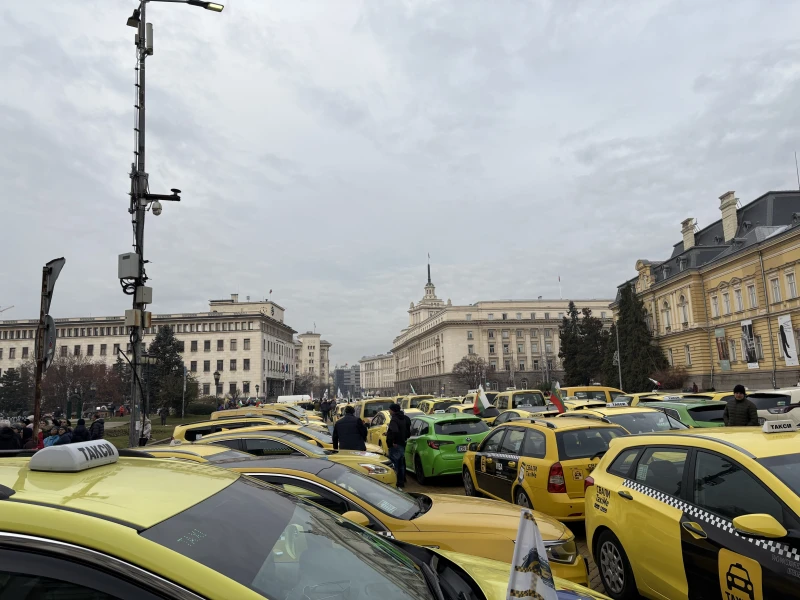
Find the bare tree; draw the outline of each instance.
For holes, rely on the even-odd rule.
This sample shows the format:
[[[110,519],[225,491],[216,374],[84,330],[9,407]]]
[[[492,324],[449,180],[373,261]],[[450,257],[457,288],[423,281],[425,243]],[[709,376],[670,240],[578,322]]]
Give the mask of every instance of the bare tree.
[[[467,385],[471,389],[477,388],[485,377],[493,374],[494,370],[483,358],[473,354],[462,357],[462,359],[454,365],[452,373],[457,380]]]

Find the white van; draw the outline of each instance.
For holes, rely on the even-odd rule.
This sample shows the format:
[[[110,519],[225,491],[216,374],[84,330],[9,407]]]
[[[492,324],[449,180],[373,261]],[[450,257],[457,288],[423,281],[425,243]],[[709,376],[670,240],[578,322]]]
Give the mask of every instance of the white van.
[[[295,404],[303,402],[311,402],[311,395],[291,395],[289,396],[278,396],[277,401],[278,403],[291,404]]]
[[[762,425],[765,421],[784,420],[791,419],[795,425],[800,427],[800,387],[788,387],[790,388],[756,390],[747,394],[747,398],[755,404],[758,412],[759,424]]]

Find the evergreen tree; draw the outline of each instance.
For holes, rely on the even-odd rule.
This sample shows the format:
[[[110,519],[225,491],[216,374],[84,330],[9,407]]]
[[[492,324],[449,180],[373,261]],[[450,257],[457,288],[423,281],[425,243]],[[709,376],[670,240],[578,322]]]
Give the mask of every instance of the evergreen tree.
[[[584,385],[580,371],[581,353],[581,337],[579,317],[579,313],[574,303],[570,301],[568,307],[568,311],[566,316],[562,318],[562,322],[559,331],[559,338],[560,344],[559,355],[565,372],[564,381],[565,385]]]
[[[579,327],[580,341],[580,348],[578,364],[578,370],[580,381],[579,385],[589,385],[602,376],[603,368],[603,361],[609,339],[608,331],[604,330],[602,321],[592,315],[591,309],[583,308],[582,313],[583,317],[580,321]]]
[[[33,378],[28,367],[22,366],[20,369],[12,368],[6,370],[0,378],[0,413],[9,416],[17,416],[23,414],[27,414],[32,403],[33,395]]]
[[[618,366],[614,362],[614,356],[617,350],[616,343],[616,323],[613,323],[608,338],[603,358],[602,373],[602,380],[604,385],[611,387],[620,387]]]
[[[172,407],[180,414],[183,398],[183,373],[184,363],[181,356],[182,344],[176,338],[172,329],[168,326],[161,326],[148,349],[148,354],[156,359],[155,364],[147,365],[142,369],[143,373],[142,383],[144,384],[143,396],[150,399],[150,410],[163,406]]]
[[[653,389],[653,384],[648,378],[654,373],[669,366],[662,348],[652,343],[652,337],[645,320],[643,303],[636,295],[633,286],[626,285],[621,289],[618,321],[620,353],[620,357],[624,390],[631,393],[643,392]]]

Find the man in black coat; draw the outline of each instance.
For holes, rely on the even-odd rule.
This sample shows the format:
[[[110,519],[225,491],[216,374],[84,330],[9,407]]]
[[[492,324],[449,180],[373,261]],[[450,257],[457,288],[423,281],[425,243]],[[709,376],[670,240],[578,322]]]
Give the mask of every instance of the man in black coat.
[[[82,418],[77,420],[77,425],[72,433],[72,442],[75,443],[81,442],[90,441],[90,435],[89,431],[85,425],[85,420]]]
[[[405,451],[406,441],[410,436],[411,422],[410,418],[405,415],[399,404],[393,403],[390,407],[391,418],[387,428],[387,442],[388,456],[394,467],[397,474],[397,487],[402,490],[405,485],[405,476],[406,472],[405,457]]]
[[[353,406],[347,406],[343,417],[337,421],[333,428],[332,441],[334,449],[349,450],[355,450],[366,451],[365,441],[367,437],[367,428],[361,419],[355,416],[355,411]]]

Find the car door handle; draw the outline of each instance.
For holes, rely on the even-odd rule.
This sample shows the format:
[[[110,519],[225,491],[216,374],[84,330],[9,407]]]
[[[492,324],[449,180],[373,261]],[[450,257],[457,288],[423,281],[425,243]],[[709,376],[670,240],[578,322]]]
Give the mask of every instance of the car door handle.
[[[516,462],[512,461],[508,463],[508,467],[511,468],[515,468],[516,466]]]
[[[697,539],[706,539],[708,536],[704,531],[700,525],[694,522],[682,522],[682,527]]]
[[[618,495],[626,499],[631,500],[633,499],[632,495],[628,492],[624,491],[618,491]]]
[[[486,458],[486,461],[485,461],[488,465],[488,463],[492,463],[493,461],[493,459],[491,458]]]

